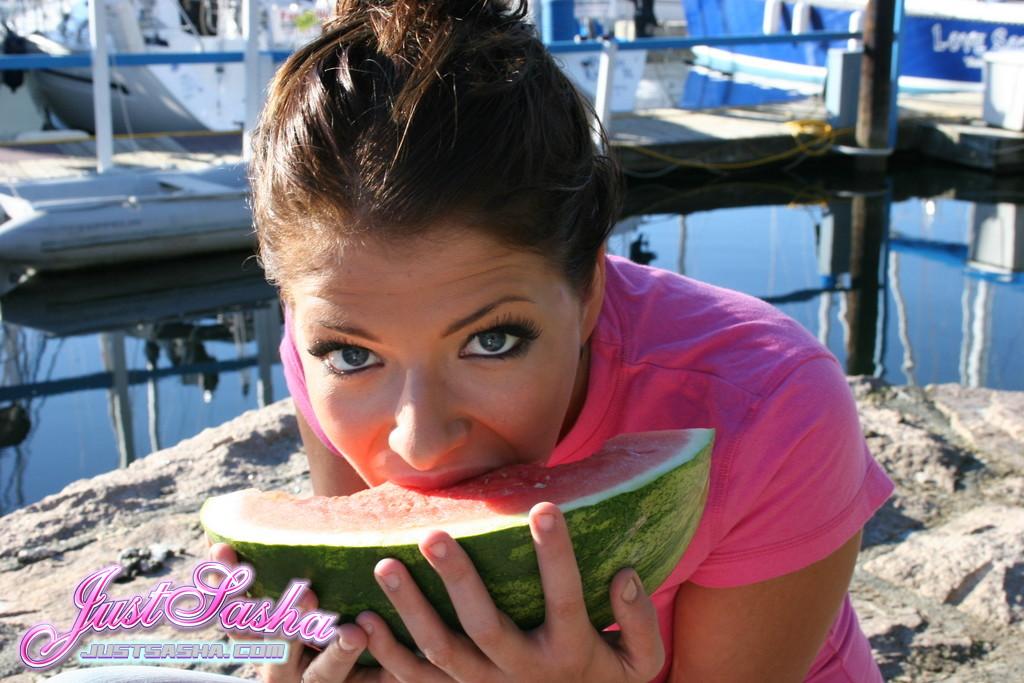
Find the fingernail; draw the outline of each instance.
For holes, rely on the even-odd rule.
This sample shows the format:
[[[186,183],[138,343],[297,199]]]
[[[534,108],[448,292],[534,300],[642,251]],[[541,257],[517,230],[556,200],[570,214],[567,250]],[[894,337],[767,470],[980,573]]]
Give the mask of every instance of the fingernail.
[[[636,576],[632,576],[623,590],[621,595],[623,600],[628,603],[632,603],[637,598],[639,591],[638,580]]]
[[[356,620],[357,624],[369,635],[373,635],[374,628],[372,622],[368,618],[364,617],[357,617]]]
[[[553,515],[549,514],[538,514],[537,524],[539,528],[543,531],[549,531],[553,529],[554,525],[554,519]]]
[[[345,637],[344,633],[340,633],[338,640],[339,644],[342,649],[347,652],[351,652],[357,649],[355,645],[349,642]]]
[[[444,559],[447,554],[447,546],[443,541],[439,541],[429,546],[429,550],[432,556],[439,559]]]
[[[400,585],[400,580],[398,575],[391,573],[381,575],[382,580],[389,589],[393,591],[398,589]]]

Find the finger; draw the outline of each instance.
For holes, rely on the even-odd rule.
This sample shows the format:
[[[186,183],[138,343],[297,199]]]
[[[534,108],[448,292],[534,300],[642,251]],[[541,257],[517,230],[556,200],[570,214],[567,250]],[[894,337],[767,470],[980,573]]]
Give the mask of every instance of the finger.
[[[616,574],[611,584],[610,595],[613,613],[620,628],[620,634],[613,645],[625,669],[630,675],[631,680],[646,681],[656,676],[664,664],[665,654],[659,626],[657,611],[635,571],[631,569],[624,569]]]
[[[545,603],[545,627],[550,629],[555,636],[562,636],[570,640],[578,639],[582,633],[592,630],[584,601],[581,577],[564,517],[556,505],[545,502],[534,505],[530,511],[530,525],[537,555]]]
[[[451,630],[441,619],[433,607],[422,593],[403,564],[395,559],[387,558],[377,563],[374,572],[380,586],[396,609],[419,649],[429,661],[458,680],[483,680],[485,673],[493,668],[479,650],[468,638]]]
[[[208,559],[218,562],[229,567],[235,567],[238,563],[238,558],[236,553],[232,547],[225,543],[219,542],[211,545],[208,549]],[[260,641],[264,639],[261,635],[246,631],[231,629],[223,629],[232,640],[255,641]],[[223,582],[223,577],[219,574],[215,572],[210,578],[210,584],[215,587],[219,586]]]
[[[285,682],[290,683],[300,679],[303,672],[315,655],[313,649],[307,649],[304,643],[299,640],[289,640],[288,645],[288,655],[284,662],[277,664],[268,664],[263,667],[261,677],[265,683]],[[301,596],[297,605],[298,609],[305,611],[316,609],[318,602],[314,594],[310,591],[306,591]]]
[[[286,661],[281,664],[264,664],[260,670],[260,682],[265,683],[294,683],[302,680],[302,672],[306,670],[316,654],[314,650],[304,647],[300,641],[289,642],[288,656]]]
[[[508,616],[497,609],[491,596],[471,560],[459,544],[445,532],[433,531],[428,534],[419,545],[421,551],[442,580],[450,597],[463,630],[487,659],[503,671],[514,670],[516,662],[526,661],[529,642],[522,632]],[[472,680],[483,680],[484,672],[478,671]]]
[[[359,656],[366,647],[368,642],[367,636],[361,628],[353,624],[343,624],[338,629],[338,636],[327,645],[324,650],[314,657],[305,670],[300,672],[302,683],[332,683],[345,680],[352,671]]]
[[[356,622],[368,637],[367,648],[380,665],[383,679],[414,683],[450,683],[453,678],[431,662],[426,657],[415,654],[396,639],[388,626],[380,616],[372,612],[363,612],[356,617]],[[460,680],[475,680],[473,679],[456,679]]]
[[[218,542],[209,546],[207,555],[210,560],[222,563],[230,567],[235,567],[238,563],[238,559],[237,554],[231,546],[222,542]]]

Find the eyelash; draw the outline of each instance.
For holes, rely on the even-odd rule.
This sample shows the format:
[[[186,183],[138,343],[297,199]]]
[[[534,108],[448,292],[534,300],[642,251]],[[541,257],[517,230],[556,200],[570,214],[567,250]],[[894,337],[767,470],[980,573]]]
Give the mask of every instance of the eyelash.
[[[466,343],[478,335],[488,332],[500,332],[519,338],[519,343],[508,351],[499,355],[477,356],[476,357],[499,360],[505,360],[520,356],[526,352],[531,344],[540,336],[540,331],[536,324],[529,320],[509,314],[500,318],[492,324],[482,328],[470,334],[466,339]],[[343,372],[334,369],[326,361],[326,357],[329,353],[351,346],[360,347],[360,344],[352,343],[346,340],[321,340],[313,343],[307,350],[311,355],[323,361],[329,372],[342,377],[346,377],[356,374],[362,370]]]
[[[498,332],[517,337],[520,341],[516,346],[502,354],[496,355],[480,356],[489,359],[503,360],[518,357],[525,353],[533,342],[540,336],[540,329],[530,320],[518,317],[512,314],[506,314],[490,325],[474,332],[467,337],[467,342],[478,335],[487,332]]]

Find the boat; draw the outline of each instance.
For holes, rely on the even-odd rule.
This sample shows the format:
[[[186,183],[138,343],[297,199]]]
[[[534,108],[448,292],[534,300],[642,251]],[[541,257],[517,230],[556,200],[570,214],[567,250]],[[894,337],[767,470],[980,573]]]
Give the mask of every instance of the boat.
[[[111,110],[114,134],[127,134],[211,130],[239,130],[245,121],[244,64],[240,62],[111,67]],[[244,52],[241,0],[101,0],[107,12],[109,53],[155,54],[221,52]],[[15,0],[3,20],[8,35],[3,42],[8,52],[62,56],[89,53],[88,0]],[[92,77],[90,68],[41,68],[26,72],[28,85],[37,104],[48,113],[54,127],[94,131]],[[252,1],[261,8],[260,51],[291,51],[317,35],[330,10],[327,0],[299,0],[283,3]],[[259,61],[260,83],[268,82],[275,68],[272,59],[264,54]]]
[[[0,188],[0,266],[25,266],[38,270],[72,269],[129,261],[163,259],[187,254],[249,248],[254,244],[251,213],[246,201],[249,190],[245,163],[219,165],[199,172],[158,170],[142,172],[121,168],[103,174],[70,179],[19,181]]]
[[[944,92],[981,91],[984,55],[991,50],[1024,49],[1024,1],[986,2],[978,0],[906,0],[900,35],[900,90],[906,92]],[[683,0],[690,36],[708,37],[824,31],[831,32],[858,32],[863,26],[865,0]],[[856,48],[855,41],[821,41],[796,44],[765,44],[722,47],[704,46],[694,48],[696,63],[719,70],[821,85],[825,79],[827,53],[830,48]]]

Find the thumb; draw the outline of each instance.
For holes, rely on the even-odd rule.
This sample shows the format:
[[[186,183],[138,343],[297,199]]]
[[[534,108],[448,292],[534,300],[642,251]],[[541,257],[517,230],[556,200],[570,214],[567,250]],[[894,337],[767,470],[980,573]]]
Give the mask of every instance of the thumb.
[[[611,602],[613,613],[620,628],[620,636],[616,648],[624,667],[635,675],[636,680],[648,681],[657,676],[664,663],[665,655],[656,609],[634,569],[625,569],[616,574],[611,585]]]
[[[238,557],[236,553],[232,547],[225,543],[219,542],[211,545],[208,549],[208,559],[219,562],[228,566],[233,567],[239,564]]]

